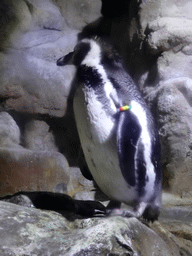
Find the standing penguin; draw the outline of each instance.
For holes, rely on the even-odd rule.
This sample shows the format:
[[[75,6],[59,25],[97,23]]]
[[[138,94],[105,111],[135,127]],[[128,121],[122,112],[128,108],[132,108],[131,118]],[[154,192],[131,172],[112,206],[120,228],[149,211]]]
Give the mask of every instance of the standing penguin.
[[[58,66],[73,64],[77,67],[76,79],[77,83],[76,93],[74,99],[74,111],[76,123],[85,158],[91,173],[95,181],[102,191],[112,200],[109,206],[120,206],[121,202],[134,207],[133,211],[125,211],[113,209],[107,211],[112,214],[116,212],[121,215],[129,217],[134,216],[138,218],[142,216],[149,221],[153,221],[157,219],[160,211],[161,203],[162,177],[160,163],[160,147],[158,135],[153,118],[137,87],[129,75],[123,67],[122,59],[112,46],[98,37],[94,37],[90,39],[84,39],[80,41],[72,52],[56,61]]]

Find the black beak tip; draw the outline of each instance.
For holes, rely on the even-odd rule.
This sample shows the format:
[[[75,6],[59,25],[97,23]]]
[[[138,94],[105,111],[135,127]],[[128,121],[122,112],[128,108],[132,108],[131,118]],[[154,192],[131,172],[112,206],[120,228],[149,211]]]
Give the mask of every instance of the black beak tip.
[[[59,66],[64,66],[65,65],[64,61],[64,57],[62,57],[58,59],[56,63],[58,67]]]
[[[57,63],[57,66],[61,66],[73,64],[73,58],[74,52],[70,52],[70,53],[58,59],[56,63]]]

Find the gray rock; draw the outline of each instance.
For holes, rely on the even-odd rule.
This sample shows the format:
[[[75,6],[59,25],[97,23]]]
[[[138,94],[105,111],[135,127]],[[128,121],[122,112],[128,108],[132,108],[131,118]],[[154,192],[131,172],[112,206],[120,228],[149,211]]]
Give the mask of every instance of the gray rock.
[[[20,141],[20,130],[17,124],[14,120],[8,113],[4,112],[0,112],[0,147],[13,147],[19,145]]]
[[[91,190],[95,189],[93,181],[90,181],[83,177],[79,168],[75,167],[71,167],[70,170],[70,182],[68,187],[69,189],[69,195],[73,197],[77,192],[83,192],[87,191],[91,192]],[[90,199],[88,196],[87,200]],[[79,199],[81,198],[77,198],[75,199]]]
[[[42,211],[35,209],[22,207],[5,202],[0,202],[0,225],[1,229],[0,236],[0,247],[3,255],[10,253],[10,255],[69,255],[125,255],[173,255],[180,255],[178,246],[172,243],[171,239],[165,236],[161,237],[149,228],[134,218],[111,217],[109,218],[98,218],[79,220],[73,222],[69,222],[58,214],[51,212]]]
[[[33,0],[27,0],[26,2],[30,11],[32,15],[33,25],[31,26],[43,29],[58,30],[62,30],[65,25],[64,19],[61,14],[59,8],[50,0],[39,0],[41,1]]]
[[[16,197],[14,194],[14,196],[10,196],[10,198],[3,198],[2,201],[11,203],[22,206],[29,207],[34,207],[33,203],[30,198],[26,195],[22,194],[18,194],[18,196],[16,193]]]
[[[70,181],[68,185],[68,194],[73,198],[79,200],[92,200],[105,201],[109,200],[107,196],[99,189],[93,180],[89,180],[85,178],[82,174],[80,169],[75,167],[71,167],[70,170]]]
[[[187,256],[191,256],[192,249],[191,232],[191,227],[192,223],[187,222],[178,220],[173,220],[169,219],[169,220],[164,219],[157,222],[155,222],[151,228],[165,241],[166,237],[169,237],[168,244],[168,245],[170,249],[175,248],[175,243],[179,247],[176,252],[180,255]]]
[[[175,243],[180,246],[180,255],[192,255],[192,236],[191,232],[192,222],[192,209],[191,198],[184,198],[171,194],[167,193],[163,193],[162,204],[162,208],[159,220],[160,226],[156,223],[152,226],[152,229],[159,234],[159,230],[162,234],[164,233],[168,233],[169,231],[170,236]]]
[[[1,50],[8,46],[10,46],[14,40],[22,34],[29,30],[31,27],[32,17],[29,9],[25,1],[21,0],[18,0],[17,2],[10,0],[6,1],[1,1],[0,8],[1,25],[0,38],[1,38],[0,42],[0,46]]]
[[[151,48],[155,50],[159,49],[159,51],[164,51],[172,49],[174,49],[174,51],[178,51],[182,49],[183,47],[184,46],[190,44],[192,40],[191,20],[177,17],[163,17],[149,23],[149,29],[153,31],[148,38],[148,44],[149,42]]]
[[[0,255],[135,255],[191,255],[191,206],[192,184],[191,177],[192,155],[192,143],[191,139],[192,129],[192,107],[191,59],[192,51],[191,8],[192,4],[191,0],[184,0],[181,5],[177,0],[163,1],[145,1],[126,1],[124,11],[119,8],[124,4],[119,2],[117,8],[113,5],[109,12],[105,5],[103,12],[108,19],[101,19],[94,23],[100,33],[109,34],[122,54],[130,72],[144,94],[153,112],[158,124],[162,143],[162,158],[164,178],[164,185],[170,192],[178,195],[182,198],[187,196],[189,201],[179,199],[163,206],[159,225],[157,221],[152,227],[155,232],[134,219],[112,218],[79,220],[69,223],[58,214],[45,212],[34,209],[21,208],[1,202],[0,213]],[[84,26],[100,17],[101,2],[90,0],[67,1],[59,0],[55,1],[47,0],[3,0],[0,4],[0,21],[1,25],[0,36],[0,112],[0,156],[0,196],[12,194],[21,190],[45,190],[65,193],[69,192],[75,199],[94,199],[97,195],[93,182],[86,181],[81,175],[78,169],[71,169],[70,175],[67,159],[58,153],[52,135],[48,130],[47,119],[55,117],[54,136],[59,142],[59,150],[71,159],[75,157],[79,148],[77,135],[72,125],[72,118],[67,121],[62,118],[66,112],[68,98],[75,71],[74,67],[56,67],[56,60],[74,49],[77,39],[77,35]],[[41,118],[41,122],[33,121],[25,126],[25,132],[12,118],[5,110],[11,113],[30,115],[30,119]],[[24,138],[25,146],[33,150],[27,150],[20,145],[20,137]],[[60,125],[64,120],[66,125]],[[113,18],[114,13],[119,17]]]
[[[191,195],[191,185],[190,181],[191,171],[191,148],[190,150],[191,141],[192,127],[191,122],[192,118],[191,99],[191,45],[192,41],[191,18],[192,16],[190,11],[191,5],[191,1],[187,0],[182,3],[182,7],[176,0],[172,0],[168,2],[160,1],[143,1],[140,6],[138,26],[139,30],[134,30],[135,26],[132,22],[135,17],[131,17],[130,27],[129,31],[135,31],[135,37],[139,46],[137,50],[134,47],[130,55],[134,57],[129,60],[128,64],[134,67],[133,76],[141,89],[156,118],[162,143],[162,158],[164,178],[164,187],[175,193],[185,197]],[[129,38],[130,48],[135,45],[135,41]]]
[[[0,54],[0,78],[1,80],[0,97],[3,103],[0,107],[3,111],[12,109],[21,112],[26,112],[32,114],[46,114],[53,116],[61,117],[65,114],[67,106],[67,101],[75,69],[74,67],[68,67],[61,69],[56,66],[56,60],[67,53],[72,50],[75,45],[78,31],[74,29],[69,30],[64,24],[64,18],[60,15],[60,10],[51,0],[39,1],[25,1],[19,0],[16,6],[14,1],[9,0],[0,4],[2,11],[3,26],[1,39],[4,38],[2,46],[5,51]],[[3,12],[4,8],[8,12]]]
[[[66,1],[58,0],[57,3],[61,10],[61,12],[67,23],[70,28],[81,30],[83,27],[89,23],[94,21],[101,16],[100,12],[101,8],[101,1],[83,0],[69,1],[71,0]]]
[[[26,148],[33,150],[48,151],[58,151],[58,149],[55,144],[55,140],[54,135],[50,132],[49,131],[49,126],[46,122],[38,120],[32,120],[26,124],[25,127],[24,143]]]
[[[75,71],[74,67],[67,67],[61,72],[56,65],[56,59],[52,62],[40,59],[37,57],[28,55],[21,51],[15,51],[4,56],[1,60],[2,67],[1,65],[0,75],[2,82],[0,90],[0,97],[4,99],[4,103],[3,108],[7,110],[12,109],[19,112],[26,112],[32,114],[47,114],[51,116],[58,116],[62,117],[66,111],[67,103],[67,99],[70,89],[70,84],[73,78],[74,71]]]

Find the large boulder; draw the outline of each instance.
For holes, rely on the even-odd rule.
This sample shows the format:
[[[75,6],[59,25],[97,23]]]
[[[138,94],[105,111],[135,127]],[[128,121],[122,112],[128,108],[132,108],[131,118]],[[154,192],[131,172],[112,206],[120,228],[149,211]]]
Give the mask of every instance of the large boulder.
[[[47,212],[15,205],[7,202],[0,202],[0,225],[1,229],[0,238],[0,249],[1,255],[55,255],[53,256],[66,255],[74,256],[81,255],[139,255],[148,256],[153,255],[157,256],[164,255],[168,256],[171,255],[179,256],[179,246],[173,242],[173,238],[169,232],[159,235],[133,217],[129,219],[120,217],[99,218],[76,220],[73,223],[68,221],[60,215],[52,212]]]
[[[65,114],[67,106],[67,98],[69,94],[71,82],[73,78],[75,69],[71,67],[60,68],[56,66],[56,60],[71,51],[76,44],[77,34],[83,26],[97,18],[100,14],[100,9],[101,5],[99,1],[57,1],[57,6],[52,0],[43,0],[39,1],[31,0],[26,1],[20,0],[16,2],[10,0],[1,2],[0,6],[1,18],[1,34],[0,45],[3,52],[0,53],[0,76],[1,80],[0,95],[4,104],[3,109],[12,109],[19,112],[26,112],[32,114],[46,114],[50,116],[54,116],[61,117]]]
[[[0,196],[4,196],[8,194],[12,194],[19,191],[57,191],[58,186],[63,188],[62,192],[68,193],[68,187],[70,178],[69,173],[69,166],[65,157],[57,151],[53,139],[53,135],[48,132],[49,126],[43,121],[30,122],[26,131],[28,135],[26,135],[26,147],[30,148],[28,150],[21,145],[20,130],[14,119],[6,112],[1,112],[0,115]],[[30,131],[31,126],[35,126],[34,131]],[[33,135],[35,131],[36,136]]]
[[[61,192],[68,193],[67,189],[69,182],[69,168],[68,163],[65,157],[61,154],[57,152],[53,152],[33,151],[20,147],[14,149],[10,148],[0,148],[0,162],[1,166],[0,179],[0,196],[4,196],[8,194],[12,194],[19,191],[52,191],[56,190],[59,184],[65,189]]]
[[[0,122],[0,160],[1,177],[0,196],[13,193],[22,190],[40,190],[68,192],[68,186],[70,187],[69,167],[67,159],[60,153],[64,153],[68,158],[70,163],[76,163],[79,149],[79,143],[72,115],[69,113],[66,118],[63,118],[67,110],[67,103],[75,70],[74,66],[68,66],[64,68],[56,66],[56,60],[71,51],[74,47],[77,41],[77,35],[83,27],[88,23],[99,17],[101,5],[101,1],[81,1],[23,0],[19,0],[16,2],[12,0],[3,0],[0,4],[0,21],[1,25],[0,34]]]
[[[0,147],[16,147],[19,145],[20,141],[20,130],[17,124],[13,118],[6,112],[0,112]]]
[[[130,73],[142,91],[154,114],[158,126],[162,144],[162,163],[164,175],[164,186],[172,192],[184,196],[191,196],[191,174],[192,150],[191,141],[192,127],[191,123],[192,115],[191,107],[192,103],[191,76],[192,33],[191,26],[191,1],[186,0],[180,5],[177,0],[165,1],[127,1],[121,0],[118,5],[114,3],[109,6],[109,0],[97,1],[81,1],[21,0],[16,3],[12,0],[3,0],[0,5],[1,19],[0,62],[1,66],[0,71],[0,110],[9,112],[13,116],[28,117],[22,124],[15,119],[17,126],[16,130],[10,134],[4,144],[10,144],[36,151],[48,151],[61,152],[68,156],[72,165],[77,163],[74,159],[77,155],[79,142],[75,128],[71,128],[74,121],[72,117],[68,119],[66,126],[69,125],[71,131],[68,132],[65,126],[61,126],[61,118],[66,114],[68,98],[75,72],[75,67],[57,67],[55,63],[58,58],[72,50],[76,43],[78,33],[83,29],[84,33],[96,33],[110,36],[122,54]],[[16,144],[14,137],[18,128]],[[100,10],[104,17],[100,18]]]
[[[141,5],[140,16],[140,24],[145,37],[145,46],[150,59],[151,57],[154,61],[147,71],[140,75],[139,84],[142,89],[149,103],[156,113],[160,133],[162,144],[162,159],[165,181],[165,186],[170,189],[173,193],[177,193],[181,196],[192,196],[191,172],[192,168],[191,162],[192,114],[192,101],[191,94],[192,96],[191,53],[192,36],[191,21],[192,16],[191,12],[192,4],[190,0],[183,1],[182,5],[177,1],[173,0],[171,1],[157,1],[152,4],[148,0]]]
[[[50,128],[48,124],[44,121],[40,120],[34,120],[34,119],[27,122],[27,124],[25,126],[24,138],[24,142],[23,142],[26,148],[33,150],[48,151],[53,151],[57,152],[58,150],[57,146],[56,145],[54,136],[52,132],[50,132]]]

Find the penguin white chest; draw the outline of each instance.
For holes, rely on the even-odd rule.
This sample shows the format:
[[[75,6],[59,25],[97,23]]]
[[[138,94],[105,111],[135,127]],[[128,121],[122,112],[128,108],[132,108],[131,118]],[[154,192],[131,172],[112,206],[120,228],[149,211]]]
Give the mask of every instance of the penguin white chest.
[[[80,86],[77,90],[76,95],[74,101],[74,106],[75,116],[77,123],[78,129],[81,135],[83,128],[83,133],[85,133],[91,137],[95,144],[96,143],[103,144],[110,140],[115,124],[114,118],[106,112],[102,103],[98,100],[98,96],[92,88],[83,88]]]
[[[115,121],[113,115],[108,114],[104,108],[103,104],[98,100],[97,96],[92,88],[84,88],[83,89],[81,85],[77,90],[74,100],[74,110],[77,127],[81,143],[84,153],[86,161],[94,179],[103,192],[111,198],[121,201],[128,202],[134,200],[135,196],[135,192],[129,186],[126,182],[123,177],[120,169],[116,143],[116,132],[115,134],[116,126]]]

